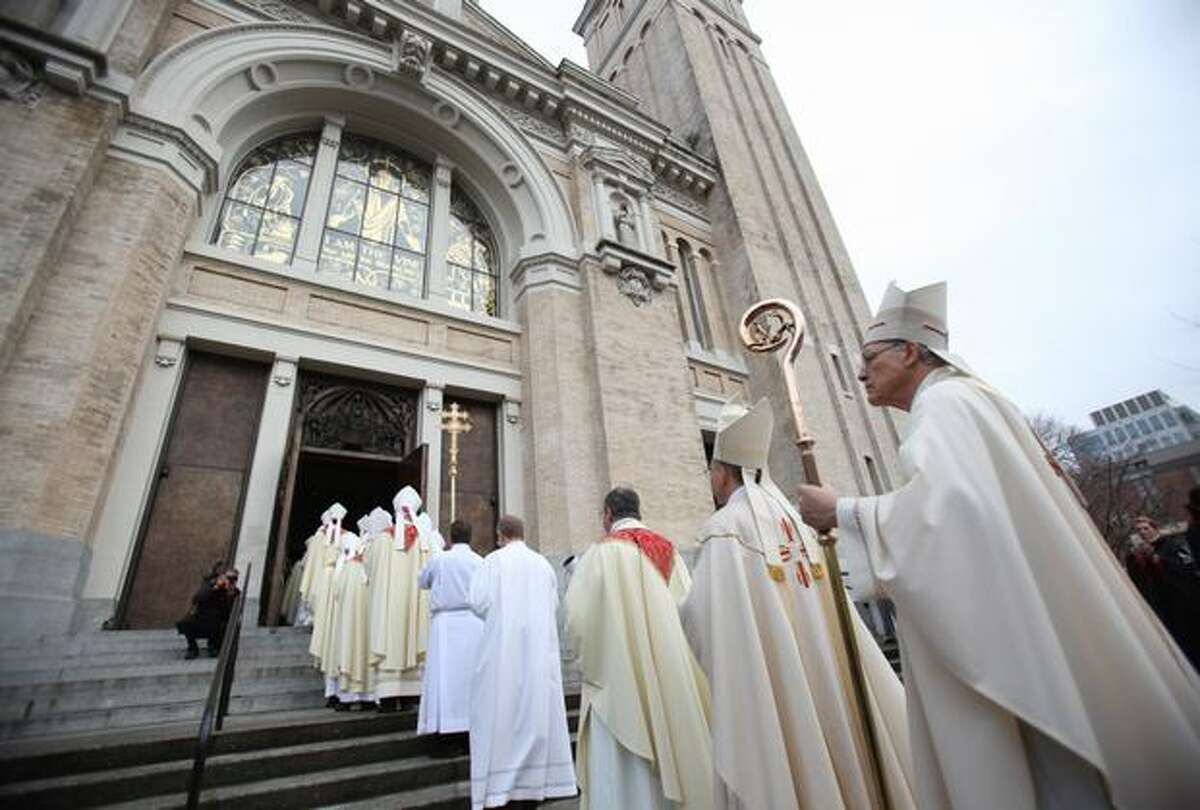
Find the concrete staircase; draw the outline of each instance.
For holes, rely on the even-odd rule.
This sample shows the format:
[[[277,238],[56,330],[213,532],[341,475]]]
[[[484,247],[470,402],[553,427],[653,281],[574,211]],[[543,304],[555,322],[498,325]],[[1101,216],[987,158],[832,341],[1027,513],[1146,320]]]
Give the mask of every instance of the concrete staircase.
[[[120,631],[45,638],[19,647],[0,647],[0,739],[78,733],[200,719],[216,662],[212,658],[183,661],[184,641],[173,631]],[[322,707],[322,681],[307,652],[308,632],[289,628],[274,630],[254,627],[243,630],[230,708],[231,715]]]
[[[199,721],[216,663],[211,658],[184,661],[181,637],[166,631],[127,631],[45,639],[19,647],[0,647],[0,808],[183,808]],[[336,712],[323,708],[322,683],[307,654],[308,633],[304,630],[245,628],[225,731],[215,735],[204,779],[202,806],[248,808],[393,808],[445,810],[469,807],[469,762],[465,740],[415,736],[416,708],[392,714]],[[572,731],[577,719],[578,693],[566,697]],[[577,806],[572,801],[546,805],[559,810]]]

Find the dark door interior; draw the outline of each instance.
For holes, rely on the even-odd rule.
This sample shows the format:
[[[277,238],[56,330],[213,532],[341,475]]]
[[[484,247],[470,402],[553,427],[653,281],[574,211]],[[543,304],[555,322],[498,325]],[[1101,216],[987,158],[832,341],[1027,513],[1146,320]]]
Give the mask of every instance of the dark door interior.
[[[188,611],[193,593],[216,560],[232,560],[269,369],[267,364],[189,350],[186,370],[159,470],[159,476],[145,521],[120,611],[120,626],[137,629],[170,627]]]
[[[458,518],[468,522],[472,529],[472,548],[481,554],[486,554],[495,548],[495,531],[498,518],[498,466],[497,405],[493,402],[474,400],[447,394],[445,398],[445,406],[456,403],[470,414],[472,430],[459,436],[459,456],[456,506]],[[441,499],[439,513],[440,530],[445,537],[449,537],[450,514],[449,437],[442,436]]]

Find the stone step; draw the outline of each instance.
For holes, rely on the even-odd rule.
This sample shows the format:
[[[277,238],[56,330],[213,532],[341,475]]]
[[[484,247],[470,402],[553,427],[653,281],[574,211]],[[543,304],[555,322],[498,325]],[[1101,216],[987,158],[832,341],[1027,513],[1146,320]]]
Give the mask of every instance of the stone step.
[[[192,757],[198,728],[193,721],[130,730],[126,729],[0,743],[0,784],[151,764]],[[415,730],[417,715],[415,710],[389,714],[332,712],[324,708],[246,714],[227,717],[224,729],[213,734],[211,755],[240,753],[268,749],[284,741],[289,744],[312,743]]]
[[[207,761],[204,782],[207,791],[264,780],[300,776],[346,766],[428,757],[436,753],[438,741],[409,730],[245,752],[213,755]],[[0,787],[0,808],[17,805],[20,799],[28,806],[51,808],[91,807],[124,800],[131,796],[150,797],[185,791],[193,762],[190,756],[163,762],[21,782]],[[396,789],[419,787],[430,782],[423,770],[408,771],[409,780]],[[465,737],[461,742],[458,758],[465,757]]]
[[[212,659],[178,660],[159,663],[111,666],[71,667],[43,670],[26,670],[0,673],[0,700],[4,699],[6,693],[24,695],[44,695],[61,694],[73,689],[86,689],[90,691],[115,691],[153,686],[186,686],[195,683],[209,684],[214,674],[216,662]],[[236,665],[236,676],[241,682],[272,678],[298,678],[317,672],[311,661],[299,656],[251,657],[244,659],[239,655]]]
[[[184,640],[175,630],[155,631],[132,631],[98,632],[45,639],[24,644],[0,647],[0,669],[7,661],[30,657],[77,657],[96,654],[162,650],[183,650]],[[269,628],[244,628],[240,637],[240,647],[249,648],[280,646],[307,647],[312,633],[305,629],[286,629],[273,631]]]
[[[133,667],[184,662],[185,647],[180,643],[171,648],[136,650],[132,652],[96,653],[68,656],[50,655],[8,660],[0,666],[0,683],[9,678],[17,680],[26,672],[59,672],[63,673],[88,672],[97,668],[126,666]],[[312,655],[308,654],[308,646],[271,646],[249,647],[242,643],[238,650],[238,668],[251,661],[292,661],[312,664]],[[200,658],[185,662],[190,667],[211,671],[216,667],[216,659],[208,657],[203,647],[200,651]]]
[[[89,709],[61,709],[57,706],[45,707],[30,704],[20,717],[0,720],[0,738],[20,736],[61,735],[107,729],[137,727],[200,719],[207,696],[207,687],[194,697],[167,694],[148,696],[131,695],[120,698],[122,705],[97,707]],[[282,686],[269,683],[234,689],[229,706],[230,714],[247,714],[271,711],[287,711],[322,707],[324,702],[322,683],[315,677],[310,681]]]

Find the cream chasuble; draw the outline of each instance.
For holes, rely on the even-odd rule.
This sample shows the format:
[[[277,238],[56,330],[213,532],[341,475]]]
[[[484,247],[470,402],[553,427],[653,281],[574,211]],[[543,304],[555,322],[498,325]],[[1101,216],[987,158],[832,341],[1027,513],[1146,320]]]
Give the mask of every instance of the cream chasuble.
[[[324,669],[322,659],[328,638],[328,619],[331,612],[333,597],[332,584],[337,563],[341,553],[339,533],[340,529],[336,526],[330,526],[326,534],[319,534],[314,540],[315,548],[302,580],[302,593],[313,614],[313,628],[309,651],[319,669]],[[303,585],[305,581],[309,582],[307,588]]]
[[[472,808],[499,807],[510,801],[544,799],[575,796],[577,789],[566,716],[557,625],[557,580],[549,562],[520,541],[511,541],[486,557],[471,586],[471,608],[485,623],[482,644],[472,678],[470,732]]]
[[[708,723],[709,699],[707,682],[687,643],[676,607],[690,589],[690,577],[681,556],[662,540],[662,545],[671,552],[670,581],[630,539],[608,538],[592,546],[576,565],[565,599],[567,632],[580,657],[583,679],[576,762],[582,791],[581,810],[615,807],[663,808],[667,806],[703,810],[713,807],[712,747]],[[612,534],[629,529],[646,530],[637,520],[614,522]]]
[[[374,700],[373,674],[370,666],[369,635],[369,579],[364,559],[367,549],[367,540],[348,532],[343,535],[343,548],[347,550],[340,568],[334,578],[334,599],[329,631],[332,636],[333,662],[325,669],[327,678],[336,678],[338,699],[344,702]]]
[[[864,544],[876,584],[896,603],[921,808],[1011,809],[1116,807],[1126,810],[1172,810],[1193,805],[1200,797],[1200,680],[1134,589],[1016,407],[978,380],[946,367],[930,374],[917,392],[900,458],[907,484],[882,497],[838,500],[839,542]]]
[[[401,512],[398,523],[379,536],[370,556],[370,574],[372,582],[370,644],[373,666],[377,669],[376,680],[377,694],[381,699],[400,695],[403,673],[416,667],[424,654],[429,620],[427,607],[423,610],[417,581],[420,572],[430,555],[427,542],[422,542],[415,520]]]
[[[471,673],[477,660],[484,623],[470,610],[470,589],[473,576],[483,564],[483,559],[466,543],[456,543],[448,552],[436,553],[420,574],[419,587],[429,591],[432,610],[431,629],[423,678],[417,728],[418,734],[463,732],[468,730],[469,721]]]
[[[713,746],[718,807],[754,810],[865,810],[879,805],[872,792],[865,742],[858,733],[857,708],[853,701],[828,577],[818,577],[809,563],[820,552],[809,528],[797,532],[798,516],[786,513],[772,497],[763,501],[769,512],[762,524],[776,529],[763,543],[776,543],[783,563],[768,570],[746,487],[739,488],[701,530],[702,551],[693,574],[693,587],[681,607],[684,630],[711,685]],[[852,609],[882,752],[891,805],[894,810],[914,810],[903,689],[869,632]]]

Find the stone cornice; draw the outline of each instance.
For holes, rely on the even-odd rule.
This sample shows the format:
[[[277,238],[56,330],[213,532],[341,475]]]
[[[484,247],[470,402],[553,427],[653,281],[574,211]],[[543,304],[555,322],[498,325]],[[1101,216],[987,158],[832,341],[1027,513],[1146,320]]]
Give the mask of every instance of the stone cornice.
[[[625,144],[648,157],[663,181],[703,200],[717,179],[716,165],[671,140],[669,128],[637,109],[637,98],[566,59],[554,70],[526,61],[464,24],[407,0],[361,0],[354,4],[341,4],[325,0],[308,0],[320,10],[341,22],[348,22],[359,34],[377,42],[393,42],[404,30],[412,30],[433,40],[433,64],[440,70],[459,76],[506,106],[515,107],[552,126],[562,127],[573,123]]]

